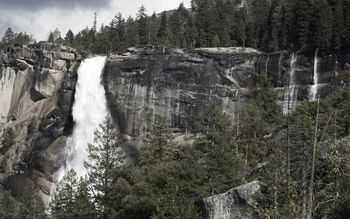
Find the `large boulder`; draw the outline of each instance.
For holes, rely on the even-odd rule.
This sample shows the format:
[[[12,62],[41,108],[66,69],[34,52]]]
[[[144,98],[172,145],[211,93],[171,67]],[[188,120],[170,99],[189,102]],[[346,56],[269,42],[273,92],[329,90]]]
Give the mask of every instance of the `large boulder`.
[[[209,219],[247,219],[256,218],[254,215],[254,208],[257,207],[253,197],[260,189],[260,185],[258,181],[254,181],[249,183],[248,183],[232,189],[224,193],[205,198],[199,202],[199,206],[202,212],[204,218]]]

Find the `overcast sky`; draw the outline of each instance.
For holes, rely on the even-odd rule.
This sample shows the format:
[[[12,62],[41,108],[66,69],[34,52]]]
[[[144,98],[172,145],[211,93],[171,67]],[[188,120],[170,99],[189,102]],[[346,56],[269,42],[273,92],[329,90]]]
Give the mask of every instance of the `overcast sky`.
[[[12,27],[15,32],[26,32],[34,35],[37,40],[46,40],[48,33],[56,28],[60,29],[63,36],[71,28],[74,33],[88,26],[92,27],[94,12],[97,12],[98,27],[101,23],[108,24],[117,12],[121,12],[126,17],[130,15],[134,17],[138,9],[142,4],[146,7],[148,14],[152,14],[155,10],[158,13],[164,10],[174,9],[183,1],[186,7],[190,7],[190,0],[0,0],[0,35],[2,36],[8,27]]]

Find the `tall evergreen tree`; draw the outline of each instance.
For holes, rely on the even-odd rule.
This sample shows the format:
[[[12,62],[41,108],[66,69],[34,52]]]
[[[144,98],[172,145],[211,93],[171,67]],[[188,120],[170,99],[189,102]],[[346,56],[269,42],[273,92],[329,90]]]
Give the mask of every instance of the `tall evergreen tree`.
[[[92,192],[93,190],[93,198],[96,203],[97,208],[99,213],[99,217],[103,218],[107,218],[114,213],[112,211],[113,202],[111,199],[112,194],[110,192],[111,187],[112,189],[112,184],[115,179],[114,168],[122,164],[123,160],[124,160],[120,146],[121,146],[121,142],[118,134],[111,119],[107,118],[104,121],[95,132],[94,144],[89,144],[88,153],[89,151],[89,161],[85,161],[85,166],[88,172],[88,181]]]
[[[140,41],[139,33],[137,29],[137,24],[132,17],[128,17],[127,21],[126,22],[126,46],[129,47],[135,46],[139,45]]]
[[[3,37],[2,36],[2,41],[6,43],[9,43],[14,40],[15,36],[15,34],[10,26],[6,31]]]
[[[170,38],[169,33],[170,35],[169,30],[168,24],[167,13],[165,12],[163,12],[161,16],[161,18],[159,30],[157,35],[158,37],[159,42],[164,45],[169,45],[170,41],[169,36]]]
[[[121,13],[117,13],[113,19],[109,26],[110,30],[109,31],[109,40],[111,44],[111,51],[114,52],[119,52],[124,50],[125,48],[126,50],[126,23]]]
[[[313,18],[314,19],[311,25],[311,29],[309,29],[311,37],[308,42],[305,43],[309,45],[313,42],[315,47],[323,47],[328,48],[331,44],[333,35],[333,31],[332,27],[333,17],[331,8],[327,1],[328,0],[319,0],[316,5],[315,3],[313,9],[315,10]]]
[[[311,23],[313,15],[313,7],[312,0],[297,0],[296,3],[296,25],[294,31],[297,33],[296,38],[296,42],[297,48],[299,48],[303,49],[307,48],[311,39]]]
[[[143,164],[157,163],[165,160],[169,158],[169,151],[174,144],[174,138],[172,134],[172,131],[167,127],[166,120],[163,118],[158,118],[158,120],[156,124],[154,124],[153,128],[150,134],[146,137],[144,147],[143,145],[142,151],[143,157],[141,161],[142,165]]]
[[[71,31],[73,30],[68,30],[65,37],[65,43],[70,46],[73,46],[74,42],[74,37],[75,37],[73,32]]]
[[[76,203],[75,197],[77,184],[77,176],[75,171],[74,170],[70,170],[66,176],[61,180],[57,186],[55,193],[52,200],[50,204],[50,209],[53,217],[59,219],[67,218],[72,218],[78,215],[75,214],[76,207],[75,203]]]
[[[333,27],[333,31],[332,46],[336,47],[337,48],[341,46],[343,42],[345,35],[344,15],[344,5],[342,0],[337,0],[333,8],[333,21],[332,25]]]
[[[150,35],[148,23],[148,18],[146,13],[146,9],[143,4],[139,9],[137,15],[137,28],[138,32],[139,40],[140,45],[146,45],[149,43],[150,39]]]

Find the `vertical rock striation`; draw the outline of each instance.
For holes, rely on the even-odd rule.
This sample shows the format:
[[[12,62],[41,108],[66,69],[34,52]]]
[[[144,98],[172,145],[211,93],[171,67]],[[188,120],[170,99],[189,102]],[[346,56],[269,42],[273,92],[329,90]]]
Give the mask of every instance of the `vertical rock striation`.
[[[0,55],[0,171],[0,182],[17,195],[21,195],[30,189],[38,189],[38,193],[45,199],[49,193],[52,181],[52,175],[58,168],[62,158],[62,153],[66,140],[66,136],[70,134],[73,124],[71,117],[71,108],[75,89],[76,71],[82,57],[76,50],[66,47],[42,43],[27,46],[10,48],[7,52]]]

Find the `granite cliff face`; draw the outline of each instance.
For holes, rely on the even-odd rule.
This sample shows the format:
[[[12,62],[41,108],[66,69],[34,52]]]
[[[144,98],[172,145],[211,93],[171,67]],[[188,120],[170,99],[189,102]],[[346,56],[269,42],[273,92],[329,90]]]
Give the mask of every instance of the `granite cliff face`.
[[[104,80],[108,103],[113,117],[118,125],[121,132],[132,137],[137,137],[149,131],[154,120],[157,116],[165,117],[172,128],[177,131],[183,133],[190,129],[196,116],[201,111],[210,104],[218,106],[234,120],[241,106],[257,88],[257,76],[266,72],[271,79],[273,84],[279,95],[279,102],[282,108],[288,98],[289,102],[293,101],[288,95],[291,75],[293,71],[294,96],[295,100],[310,100],[310,91],[314,81],[314,51],[310,51],[295,53],[296,60],[293,65],[292,60],[293,53],[282,52],[267,54],[252,49],[232,48],[199,49],[188,51],[177,49],[160,49],[148,48],[146,49],[131,49],[125,54],[109,58],[105,67]],[[336,87],[345,86],[350,82],[350,70],[348,64],[350,60],[349,51],[324,51],[320,50],[318,54],[318,70],[319,77],[318,96],[322,98],[333,92]]]
[[[71,109],[75,87],[76,77],[76,72],[82,58],[76,50],[66,47],[43,43],[21,47],[15,47],[0,55],[0,163],[0,181],[16,195],[21,195],[30,189],[35,189],[45,200],[48,196],[53,180],[52,174],[58,169],[63,157],[62,153],[66,140],[66,136],[70,134],[73,124],[71,116]]]

